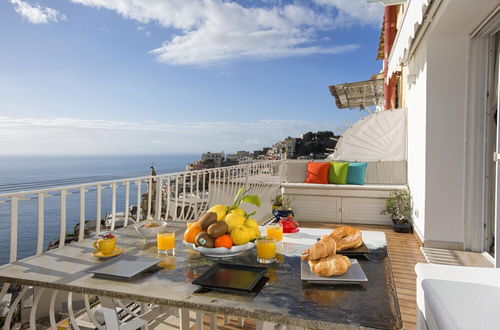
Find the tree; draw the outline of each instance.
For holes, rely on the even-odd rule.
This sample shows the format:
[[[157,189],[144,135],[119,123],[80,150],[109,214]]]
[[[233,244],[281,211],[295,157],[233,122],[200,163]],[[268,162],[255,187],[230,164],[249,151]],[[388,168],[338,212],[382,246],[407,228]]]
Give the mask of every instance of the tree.
[[[303,133],[303,137],[304,141],[314,141],[316,138],[316,134],[312,132],[308,132],[304,134]]]
[[[327,140],[335,136],[333,132],[329,131],[318,131],[316,134],[317,139],[320,140]]]

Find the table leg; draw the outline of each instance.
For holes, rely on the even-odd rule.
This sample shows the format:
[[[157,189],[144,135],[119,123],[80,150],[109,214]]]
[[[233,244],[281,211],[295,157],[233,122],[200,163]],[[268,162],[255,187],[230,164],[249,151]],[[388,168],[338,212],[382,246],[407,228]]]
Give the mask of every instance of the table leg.
[[[195,315],[196,315],[196,330],[203,330],[203,313],[198,311],[197,311]]]
[[[99,296],[99,300],[101,305],[102,310],[105,321],[106,329],[109,330],[120,330],[120,324],[118,318],[118,316],[116,310],[116,306],[112,298]]]
[[[187,309],[182,308],[181,310],[180,308],[179,319],[179,323],[180,321],[179,328],[182,330],[186,330],[190,329],[190,323],[189,310]]]
[[[274,330],[274,323],[268,322],[267,321],[255,320],[256,324],[256,330]]]
[[[216,330],[217,328],[217,318],[215,313],[211,313],[209,314],[210,330]]]

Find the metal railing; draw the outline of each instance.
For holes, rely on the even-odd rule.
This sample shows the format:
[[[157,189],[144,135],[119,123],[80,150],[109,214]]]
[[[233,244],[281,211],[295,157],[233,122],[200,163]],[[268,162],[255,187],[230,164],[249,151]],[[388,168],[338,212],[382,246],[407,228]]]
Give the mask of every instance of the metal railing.
[[[21,208],[20,202],[27,200],[36,201],[36,218],[31,220],[31,225],[36,226],[36,248],[33,255],[41,254],[44,250],[46,240],[46,200],[59,197],[58,219],[49,218],[50,222],[59,221],[58,247],[63,247],[67,242],[68,237],[67,232],[68,217],[67,210],[68,196],[79,194],[79,210],[77,231],[70,239],[80,241],[86,237],[86,230],[98,234],[104,231],[112,231],[116,228],[147,219],[160,219],[168,221],[185,221],[197,218],[214,203],[229,204],[234,193],[241,187],[246,187],[261,195],[266,195],[263,201],[272,197],[279,190],[281,161],[263,161],[248,164],[194,171],[162,174],[158,175],[97,182],[43,189],[0,194],[0,204],[10,204],[10,225],[9,262],[15,262],[18,258],[19,215]],[[28,286],[23,286],[11,305],[5,319],[4,330],[9,328],[15,310],[29,290]],[[32,328],[35,324],[36,306],[44,289],[40,289],[31,295],[33,303],[29,323]],[[87,219],[89,214],[87,207],[89,195],[95,198],[95,226]],[[53,291],[50,301],[50,325],[55,329],[54,302],[57,291]],[[9,283],[4,283],[0,293],[0,302],[9,291]],[[111,196],[109,200],[103,202],[103,191],[111,191]],[[110,212],[103,217],[103,205],[109,202]],[[88,301],[89,297],[84,296],[87,313],[90,309]],[[70,306],[69,311],[71,322],[75,319]],[[72,295],[68,293],[68,307],[71,305]],[[94,323],[94,317],[89,314],[90,319]],[[123,208],[119,208],[118,198]],[[136,196],[132,202],[131,195]],[[135,207],[130,207],[135,202]]]

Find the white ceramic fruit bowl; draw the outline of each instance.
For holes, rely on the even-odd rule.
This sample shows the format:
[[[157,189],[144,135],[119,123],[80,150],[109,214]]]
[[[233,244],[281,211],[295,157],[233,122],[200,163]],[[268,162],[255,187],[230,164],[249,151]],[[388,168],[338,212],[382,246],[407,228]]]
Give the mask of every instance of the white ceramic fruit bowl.
[[[229,249],[224,247],[212,248],[198,247],[194,244],[190,243],[184,241],[183,243],[187,246],[205,256],[218,258],[229,257],[240,255],[254,248],[256,243],[250,242],[243,245],[236,245]]]
[[[164,232],[167,226],[167,222],[163,221],[152,220],[148,220],[146,221],[142,221],[134,225],[136,231],[146,240],[152,240],[157,238],[157,234],[160,233]],[[150,223],[156,223],[160,226],[145,228],[143,226]]]

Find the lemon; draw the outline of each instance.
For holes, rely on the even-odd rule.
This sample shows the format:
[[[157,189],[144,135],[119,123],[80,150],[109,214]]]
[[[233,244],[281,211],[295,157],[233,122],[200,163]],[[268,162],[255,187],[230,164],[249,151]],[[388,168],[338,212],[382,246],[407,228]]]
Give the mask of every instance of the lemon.
[[[250,227],[257,229],[258,229],[258,225],[259,226],[256,220],[252,219],[253,218],[249,218],[245,221],[244,225]]]
[[[244,216],[237,214],[228,214],[225,218],[224,220],[228,226],[228,231],[231,232],[235,227],[240,225],[244,225],[246,219]]]
[[[228,207],[224,205],[215,205],[208,210],[208,212],[213,212],[217,214],[217,220],[219,221],[223,220],[227,213],[228,209]]]
[[[251,230],[249,230],[251,234],[250,235],[250,241],[252,241],[256,239],[261,237],[261,236],[260,232],[258,228],[255,228],[248,226],[245,225],[246,227],[250,229]]]
[[[248,243],[251,239],[253,233],[253,229],[249,227],[247,227],[243,225],[238,225],[233,228],[230,235],[232,240],[234,244],[238,245],[242,245]]]
[[[246,216],[246,212],[241,208],[237,208],[230,210],[228,213],[228,215],[235,214],[243,216]]]

